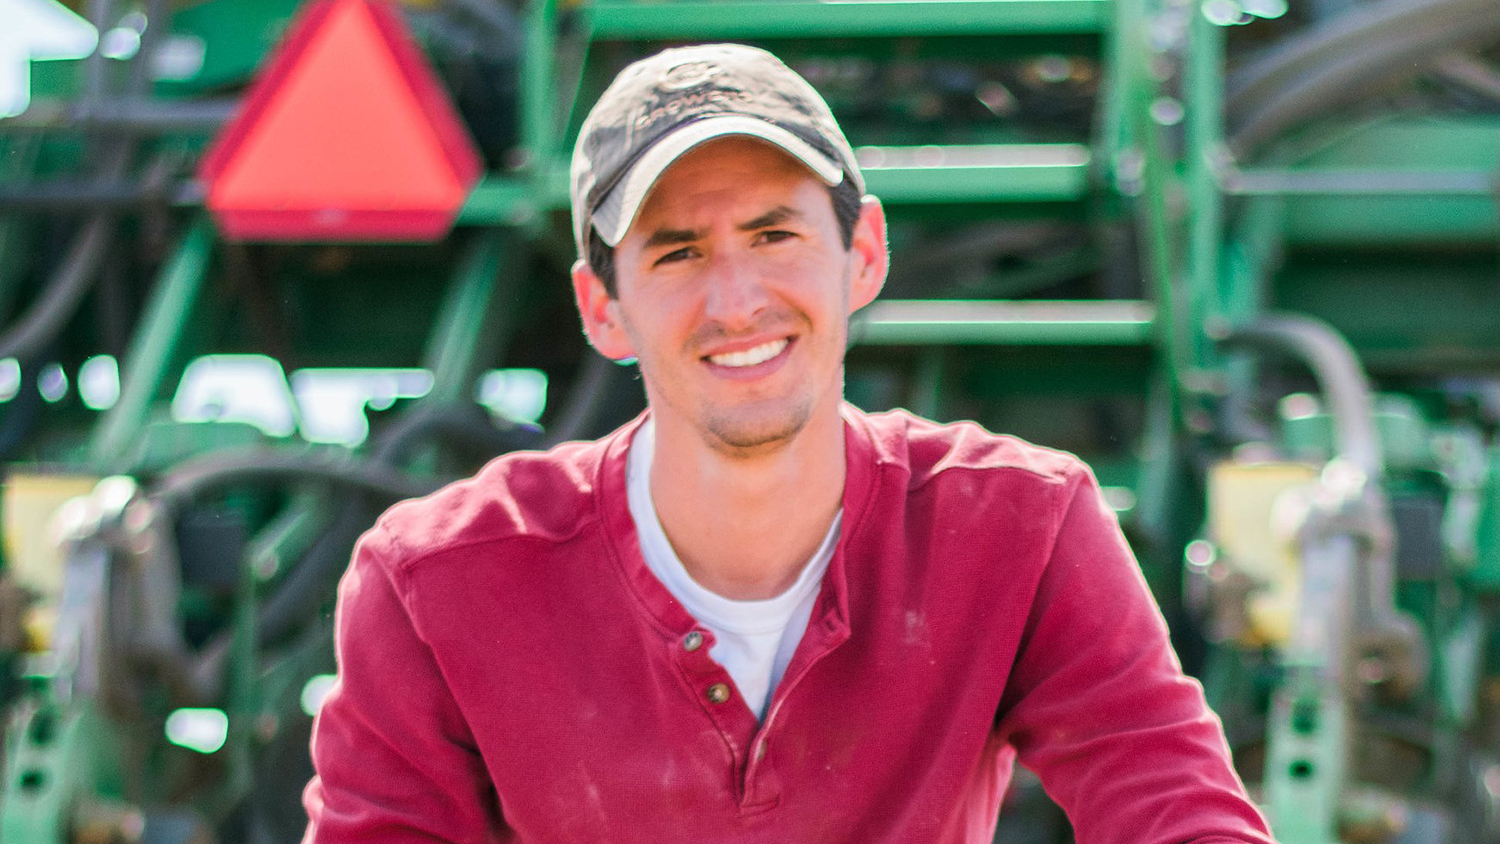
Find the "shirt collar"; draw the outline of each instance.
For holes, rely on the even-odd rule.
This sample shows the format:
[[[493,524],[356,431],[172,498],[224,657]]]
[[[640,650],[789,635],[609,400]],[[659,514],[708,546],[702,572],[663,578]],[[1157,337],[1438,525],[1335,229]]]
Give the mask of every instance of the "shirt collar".
[[[633,593],[665,638],[678,638],[693,630],[696,622],[650,571],[642,557],[638,535],[629,509],[626,472],[630,441],[648,417],[649,409],[604,439],[604,458],[600,463],[596,487],[596,502],[606,534],[609,550]],[[838,544],[831,560],[808,626],[821,625],[833,632],[848,632],[847,550],[862,530],[865,512],[874,493],[879,457],[868,423],[861,412],[846,403],[840,408],[845,427],[846,474],[843,501],[844,516]]]

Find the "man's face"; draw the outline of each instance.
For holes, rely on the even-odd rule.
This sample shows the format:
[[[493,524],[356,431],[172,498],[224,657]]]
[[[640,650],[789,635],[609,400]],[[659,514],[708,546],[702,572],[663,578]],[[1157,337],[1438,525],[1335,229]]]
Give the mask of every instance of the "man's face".
[[[771,447],[794,437],[817,412],[838,413],[849,313],[873,299],[885,277],[886,261],[884,222],[878,203],[867,199],[848,249],[844,247],[826,185],[794,159],[774,147],[752,139],[735,137],[710,142],[685,154],[662,174],[615,252],[616,298],[610,299],[587,266],[574,268],[575,289],[588,334],[599,351],[613,358],[637,357],[658,425],[686,424],[714,447],[735,452]]]

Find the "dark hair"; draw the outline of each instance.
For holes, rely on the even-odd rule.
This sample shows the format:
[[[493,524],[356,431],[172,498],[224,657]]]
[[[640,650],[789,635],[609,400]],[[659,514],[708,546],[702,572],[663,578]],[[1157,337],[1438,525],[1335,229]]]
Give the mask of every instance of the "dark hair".
[[[854,226],[859,216],[863,196],[847,175],[839,184],[827,187],[843,246],[847,251],[851,246]],[[606,245],[593,226],[589,225],[587,231],[587,264],[601,281],[608,295],[613,299],[616,295],[616,284],[613,247]]]

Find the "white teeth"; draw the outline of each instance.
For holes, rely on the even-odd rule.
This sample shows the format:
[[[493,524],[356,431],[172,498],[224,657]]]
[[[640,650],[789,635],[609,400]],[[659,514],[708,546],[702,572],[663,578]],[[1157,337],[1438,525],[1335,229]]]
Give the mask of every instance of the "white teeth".
[[[752,366],[769,360],[779,355],[789,342],[784,338],[765,343],[749,349],[741,351],[709,356],[709,360],[716,365],[728,367],[741,367]]]

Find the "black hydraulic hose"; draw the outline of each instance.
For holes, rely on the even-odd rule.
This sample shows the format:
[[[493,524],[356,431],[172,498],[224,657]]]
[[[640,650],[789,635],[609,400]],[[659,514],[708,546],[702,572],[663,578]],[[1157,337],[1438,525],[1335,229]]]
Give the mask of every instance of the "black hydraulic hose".
[[[535,447],[541,444],[541,429],[533,426],[517,425],[498,427],[488,414],[476,405],[462,403],[442,406],[414,407],[395,421],[381,434],[372,451],[372,461],[388,465],[397,465],[407,458],[411,449],[434,438],[466,448],[481,455],[490,455]]]
[[[1219,341],[1226,348],[1250,348],[1284,354],[1303,362],[1313,374],[1328,405],[1334,427],[1335,449],[1338,455],[1354,464],[1373,482],[1384,474],[1381,446],[1375,426],[1372,392],[1367,376],[1351,346],[1336,330],[1325,322],[1305,315],[1275,314],[1265,316],[1248,325],[1230,330]]]
[[[256,641],[259,648],[281,641],[319,611],[348,564],[349,549],[390,500],[432,492],[438,481],[415,482],[389,466],[406,458],[410,449],[435,437],[493,453],[552,444],[562,435],[574,438],[595,418],[602,395],[609,389],[613,363],[591,354],[561,413],[562,423],[544,439],[539,430],[523,426],[499,430],[478,407],[458,405],[412,410],[379,435],[372,447],[372,461],[358,465],[355,472],[335,471],[324,478],[386,499],[378,504],[359,495],[340,510],[271,595],[257,607]],[[244,472],[255,475],[248,455],[211,472],[209,467],[220,460],[204,458],[201,470],[184,467],[163,482],[163,493],[169,492],[174,503],[188,500]],[[220,687],[234,636],[225,630],[205,645],[194,658],[193,684],[204,699],[211,699]],[[401,483],[363,483],[393,477],[403,479]],[[341,469],[355,469],[351,464],[341,464]]]
[[[256,612],[256,646],[268,647],[284,640],[318,612],[347,567],[350,548],[391,500],[426,494],[441,484],[436,480],[414,480],[392,467],[406,458],[412,448],[437,438],[490,455],[539,444],[540,431],[525,427],[497,428],[487,414],[470,404],[413,409],[382,433],[372,447],[372,459],[362,464],[338,464],[324,479],[361,493],[344,505]],[[194,685],[202,696],[211,697],[221,683],[234,635],[226,630],[201,648],[193,669]],[[196,479],[203,473],[186,471],[170,487],[194,498],[212,484],[238,479],[246,461],[236,461],[215,472],[211,482]]]
[[[257,618],[257,641],[262,646],[280,641],[317,612],[348,565],[349,551],[360,534],[374,522],[385,503],[356,498],[338,511],[334,518],[272,595],[261,603]],[[461,404],[412,409],[379,436],[372,448],[372,465],[394,466],[408,458],[410,450],[435,438],[461,444],[487,456],[551,443],[553,436],[544,441],[539,429],[521,426],[501,430],[486,414],[473,405]],[[588,378],[571,396],[564,416],[582,427],[608,383],[607,377]],[[602,376],[607,376],[612,365],[601,357]]]
[[[257,641],[262,646],[278,643],[316,613],[348,565],[349,550],[362,532],[368,529],[392,498],[413,496],[380,496],[376,500],[359,495],[340,508],[330,523],[276,589],[257,609]],[[377,439],[368,466],[390,472],[409,456],[410,449],[438,438],[489,455],[536,445],[539,437],[522,429],[499,430],[484,412],[472,405],[451,405],[439,407],[413,408]]]
[[[436,479],[417,479],[386,466],[302,455],[291,455],[260,449],[251,449],[227,455],[217,454],[189,462],[171,470],[152,488],[151,497],[174,518],[189,504],[214,491],[247,482],[280,484],[290,481],[315,481],[368,493],[390,500],[425,495],[441,485]],[[222,632],[190,658],[191,666],[186,672],[198,700],[215,700],[233,641],[233,632]],[[310,591],[303,585],[318,574],[299,565],[288,577],[288,582],[257,609],[257,641],[267,639],[262,620],[268,613],[289,614],[283,606]],[[319,545],[331,541],[332,527],[319,538],[308,556],[318,557]]]
[[[1381,2],[1357,4],[1335,17],[1283,39],[1253,61],[1233,71],[1226,80],[1225,103],[1231,113],[1255,108],[1327,60],[1372,48],[1378,42],[1436,22],[1450,21],[1468,11],[1486,8],[1495,11],[1494,0],[1385,0]]]
[[[439,485],[437,481],[410,477],[382,466],[351,462],[347,458],[309,454],[292,454],[261,448],[251,448],[193,459],[168,471],[151,486],[148,497],[157,515],[152,519],[159,543],[175,543],[173,526],[187,505],[219,490],[249,484],[283,484],[289,481],[314,481],[395,498],[425,494]],[[194,655],[184,653],[179,642],[136,643],[133,656],[142,667],[150,666],[179,702],[195,704],[214,701],[233,636],[224,636]],[[116,615],[122,619],[132,615],[129,609]]]
[[[581,438],[601,412],[602,398],[609,389],[616,363],[591,351],[585,351],[587,359],[583,364],[570,392],[565,407],[559,415],[557,423],[549,430],[546,442],[548,446]]]
[[[348,567],[351,549],[361,534],[372,526],[391,498],[377,504],[364,496],[357,496],[338,510],[331,520],[272,593],[256,607],[256,647],[266,647],[280,643],[312,617],[333,593],[339,579]],[[232,636],[226,632],[219,637],[227,642]]]
[[[259,448],[252,448],[228,454],[215,454],[183,464],[167,473],[152,488],[150,497],[174,515],[191,502],[220,489],[246,483],[276,484],[304,481],[322,482],[394,499],[425,495],[440,486],[437,480],[417,478],[384,466],[298,454],[290,454]]]
[[[1495,103],[1500,104],[1500,72],[1477,56],[1454,52],[1444,57],[1437,62],[1437,70],[1442,78]]]
[[[1454,51],[1479,47],[1500,36],[1500,14],[1492,0],[1430,0],[1415,4],[1405,0],[1376,7],[1358,7],[1327,25],[1292,38],[1283,47],[1232,76],[1226,106],[1231,125],[1229,144],[1243,158],[1299,121],[1354,101],[1384,86],[1435,68],[1444,56]],[[1369,8],[1385,14],[1368,13]]]
[[[369,500],[357,499],[342,508],[272,595],[262,602],[258,615],[257,640],[262,645],[279,641],[316,613],[347,566],[349,550],[360,534],[372,524],[382,508]],[[506,429],[497,428],[484,412],[469,404],[413,409],[381,434],[372,448],[373,465],[392,466],[406,459],[410,449],[434,438],[459,443],[486,454],[494,454],[546,445],[556,440],[555,432],[544,440],[539,430],[523,426]],[[570,396],[562,416],[572,423],[564,433],[585,427],[603,391],[607,390],[612,363],[596,355],[597,362]]]
[[[13,324],[0,331],[0,360],[9,357],[27,359],[35,356],[62,332],[99,276],[102,263],[113,241],[116,220],[113,211],[95,209],[75,236],[59,268],[30,309]],[[149,0],[147,30],[129,68],[125,88],[125,101],[132,101],[151,86],[149,62],[166,33],[169,6],[166,0]],[[138,146],[137,140],[126,137],[105,146],[96,176],[100,184],[113,184],[125,177]],[[93,110],[105,102],[106,59],[97,47],[85,62],[85,107]],[[115,0],[93,0],[90,5],[90,20],[100,32],[106,32],[115,8]]]
[[[99,275],[99,271],[113,239],[115,219],[108,215],[97,215],[90,218],[76,235],[52,280],[29,310],[0,334],[0,360],[9,357],[28,359],[36,357],[60,334]]]

